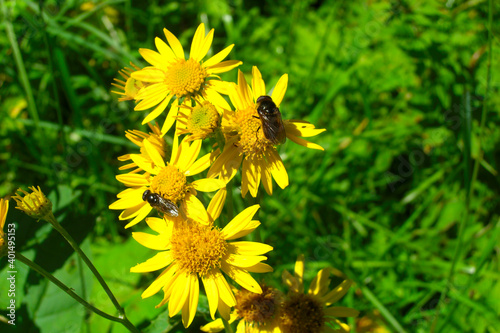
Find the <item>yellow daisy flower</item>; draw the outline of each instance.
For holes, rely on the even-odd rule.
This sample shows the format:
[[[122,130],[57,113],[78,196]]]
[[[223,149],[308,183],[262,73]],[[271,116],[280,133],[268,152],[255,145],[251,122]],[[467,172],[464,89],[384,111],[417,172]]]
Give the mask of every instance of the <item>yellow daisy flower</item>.
[[[239,320],[236,333],[276,333],[281,332],[279,325],[279,315],[281,304],[281,296],[277,290],[265,285],[261,285],[262,293],[260,294],[253,293],[245,289],[241,289],[235,293],[236,299],[235,311],[230,315],[229,323]],[[204,332],[219,332],[224,330],[224,324],[220,318],[200,328]]]
[[[143,200],[143,195],[146,190],[159,195],[178,206],[181,213],[190,218],[195,219],[208,225],[209,219],[201,201],[196,196],[198,190],[204,192],[212,192],[224,187],[226,183],[221,180],[211,179],[200,179],[189,183],[186,177],[195,175],[208,168],[218,152],[209,153],[197,160],[201,147],[200,139],[189,144],[185,139],[177,146],[177,135],[174,139],[173,150],[170,161],[166,164],[163,157],[149,140],[143,140],[142,144],[146,154],[131,154],[130,157],[135,164],[147,172],[143,174],[131,173],[116,176],[117,180],[130,187],[117,195],[119,199],[110,205],[109,209],[124,210],[120,216],[120,220],[133,219],[124,228],[128,228],[142,221],[150,212],[153,208],[147,201]],[[148,155],[150,160],[143,156]]]
[[[332,307],[331,305],[339,300],[345,295],[353,282],[347,278],[335,288],[329,291],[330,279],[330,274],[334,274],[342,278],[346,277],[341,272],[330,267],[320,270],[312,282],[307,293],[304,293],[303,277],[304,275],[304,257],[302,254],[297,260],[295,267],[295,271],[293,277],[289,272],[285,270],[282,275],[284,283],[289,287],[290,291],[283,303],[281,318],[281,328],[284,333],[291,333],[308,332],[312,333],[329,332],[349,332],[349,326],[339,321],[337,317],[357,317],[360,312],[352,308],[342,307]],[[327,323],[339,327],[336,329],[330,328]]]
[[[7,240],[5,234],[3,230],[6,220],[6,218],[9,206],[9,201],[5,199],[0,199],[0,258],[6,255],[8,251]]]
[[[29,193],[20,188],[17,190],[23,193],[20,194],[18,193],[12,198],[16,201],[17,205],[15,208],[20,210],[29,216],[39,221],[41,219],[46,219],[52,212],[52,203],[44,194],[41,190],[39,186],[37,187],[32,186],[28,188],[33,192]],[[24,194],[24,197],[21,195]]]
[[[182,103],[181,98],[188,100],[195,97],[206,97],[210,99],[219,99],[223,97],[218,93],[224,93],[227,89],[227,83],[220,80],[217,74],[226,72],[242,64],[242,61],[232,60],[223,61],[233,48],[234,44],[229,46],[206,61],[202,60],[210,49],[214,33],[213,28],[205,37],[205,27],[203,23],[197,27],[191,46],[190,57],[186,61],[183,47],[177,38],[165,28],[164,33],[169,45],[159,38],[155,38],[155,45],[159,52],[147,49],[138,49],[143,58],[151,65],[131,74],[131,77],[149,85],[140,90],[135,99],[140,101],[135,108],[136,112],[156,106],[154,110],[143,120],[143,124],[155,119],[164,111],[172,98],[178,98],[172,105],[162,129],[162,133],[166,133],[174,123],[178,110],[178,106]]]
[[[154,125],[148,124],[152,132],[147,133],[137,130],[132,130],[126,131],[126,137],[133,143],[137,145],[140,149],[141,157],[144,159],[145,163],[149,163],[152,167],[154,165],[154,161],[152,159],[148,154],[146,149],[144,147],[143,141],[147,140],[157,151],[164,160],[169,147],[164,140],[160,129],[157,123]],[[131,160],[131,162],[127,164],[120,167],[119,170],[125,170],[134,169],[128,172],[131,173],[135,173],[145,171],[137,165],[131,158],[131,154],[126,154],[119,157],[118,158],[119,161],[127,161]]]
[[[138,91],[146,85],[142,82],[130,77],[132,73],[136,71],[142,69],[131,62],[129,63],[133,68],[126,67],[119,71],[119,73],[125,81],[115,78],[114,81],[118,83],[112,83],[112,85],[116,87],[121,91],[112,91],[110,92],[123,96],[118,99],[119,101],[134,100],[137,95]]]
[[[156,307],[160,307],[168,302],[168,310],[171,317],[182,311],[182,320],[185,327],[190,325],[196,313],[199,295],[199,282],[201,278],[207,297],[211,316],[214,320],[217,309],[223,318],[229,319],[231,307],[236,306],[236,299],[226,279],[222,273],[223,272],[241,286],[254,293],[261,293],[262,289],[248,272],[263,273],[273,271],[270,266],[261,262],[268,258],[262,255],[272,250],[271,246],[262,243],[243,241],[231,241],[245,236],[257,228],[261,223],[251,219],[259,208],[257,204],[246,209],[239,214],[221,230],[212,223],[205,225],[196,222],[203,222],[196,219],[192,221],[185,220],[180,217],[175,218],[167,217],[168,223],[159,218],[149,218],[145,221],[158,235],[136,232],[131,235],[142,245],[155,250],[161,251],[152,258],[131,268],[131,272],[144,273],[166,268],[142,294],[142,298],[148,298],[163,289],[164,298]],[[215,221],[221,213],[226,194],[225,188],[216,194],[207,208],[211,221]]]
[[[242,72],[238,71],[238,84],[233,84],[233,88],[229,92],[229,96],[236,110],[231,116],[233,125],[226,133],[226,143],[222,153],[209,170],[208,177],[220,177],[227,182],[234,177],[243,159],[242,174],[242,182],[241,193],[244,198],[248,190],[252,196],[256,197],[261,180],[267,193],[272,195],[272,178],[282,189],[289,185],[288,175],[281,159],[273,143],[266,138],[262,130],[262,123],[257,110],[259,105],[258,98],[266,95],[266,88],[260,72],[254,65],[252,72],[252,88],[248,85]],[[317,135],[326,129],[316,129],[315,126],[305,121],[297,120],[284,120],[283,123],[287,138],[300,145],[314,149],[325,150],[320,146],[299,137],[309,137]],[[278,82],[271,95],[272,101],[279,107],[287,90],[288,75],[284,74]]]

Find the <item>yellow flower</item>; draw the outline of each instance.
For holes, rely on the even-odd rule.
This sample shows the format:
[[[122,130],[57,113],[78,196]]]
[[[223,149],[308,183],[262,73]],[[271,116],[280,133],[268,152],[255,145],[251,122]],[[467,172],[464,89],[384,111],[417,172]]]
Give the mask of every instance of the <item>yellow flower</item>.
[[[248,272],[261,273],[270,272],[273,268],[261,262],[268,258],[262,255],[272,250],[271,246],[261,243],[244,241],[228,242],[245,236],[257,228],[261,223],[251,219],[259,208],[258,204],[246,209],[239,214],[221,230],[212,223],[205,225],[196,219],[194,221],[167,217],[168,223],[159,218],[149,218],[145,221],[158,235],[136,232],[131,235],[142,245],[155,250],[161,251],[152,258],[131,268],[131,272],[151,272],[167,267],[142,294],[143,299],[152,296],[162,289],[165,297],[156,307],[160,307],[168,302],[169,315],[172,317],[182,310],[182,320],[185,327],[190,325],[196,313],[199,295],[199,279],[203,283],[209,305],[210,313],[213,320],[217,309],[224,318],[229,319],[231,307],[236,306],[236,300],[232,290],[222,272],[246,289],[255,293],[262,293],[261,287]],[[211,201],[207,211],[211,221],[215,221],[221,213],[227,191],[223,189],[218,192]]]
[[[38,220],[43,219],[47,219],[48,216],[52,214],[52,205],[51,201],[46,198],[40,187],[36,188],[33,186],[29,188],[34,192],[29,193],[20,188],[17,190],[22,192],[26,196],[22,197],[18,192],[13,198],[17,204],[16,208],[22,211],[31,217]]]
[[[331,307],[331,305],[339,300],[345,295],[352,284],[352,280],[346,279],[332,290],[329,290],[330,280],[330,274],[334,274],[343,278],[346,277],[341,272],[330,267],[320,270],[312,282],[307,293],[304,293],[303,277],[304,273],[304,256],[301,254],[296,262],[294,276],[285,270],[282,275],[284,283],[289,287],[290,291],[283,303],[281,318],[281,328],[284,333],[293,333],[308,332],[312,333],[329,332],[349,332],[349,326],[339,321],[336,317],[357,317],[360,312],[352,308],[342,307]],[[326,325],[327,323],[339,327],[334,330]]]
[[[256,198],[261,180],[267,193],[271,196],[273,192],[272,177],[280,188],[288,187],[288,175],[282,160],[275,147],[264,135],[261,121],[257,112],[257,98],[266,95],[266,87],[259,70],[254,66],[252,70],[252,88],[249,87],[242,72],[238,70],[238,84],[233,84],[233,88],[229,92],[229,96],[236,109],[232,116],[227,116],[232,119],[233,126],[228,126],[226,132],[226,144],[222,153],[209,170],[208,177],[220,177],[227,183],[235,176],[243,160],[241,191],[243,198],[249,190],[252,196]],[[296,143],[308,148],[323,150],[321,146],[303,139],[298,136],[311,137],[325,131],[325,129],[317,129],[310,123],[300,120],[283,120],[284,126],[287,138]],[[285,95],[288,82],[288,75],[284,74],[279,80],[270,97],[278,108]]]
[[[5,223],[8,210],[9,206],[9,201],[4,199],[0,199],[0,258],[6,255],[8,251],[7,250],[7,240],[5,234],[3,230]]]
[[[124,96],[118,99],[119,101],[134,100],[139,90],[146,85],[140,81],[130,77],[132,73],[141,69],[130,61],[130,64],[133,68],[126,67],[118,72],[125,80],[125,81],[118,79],[113,79],[118,83],[112,83],[113,86],[117,87],[120,91],[110,91],[116,94]]]
[[[143,141],[147,140],[156,150],[160,154],[162,158],[165,158],[167,150],[169,148],[162,136],[162,134],[158,124],[152,125],[149,122],[148,125],[152,132],[148,133],[143,132],[138,130],[131,130],[127,131],[125,136],[133,143],[140,147],[141,156],[145,161],[145,163],[149,163],[152,167],[154,165],[154,161],[152,159],[149,155],[144,147]],[[120,167],[119,170],[128,170],[134,168],[134,170],[129,171],[129,173],[135,173],[145,171],[141,168],[132,160],[131,162],[127,164]],[[128,154],[118,157],[118,161],[127,161],[131,160],[131,154]]]
[[[262,293],[258,294],[253,293],[245,289],[236,292],[236,302],[235,311],[230,316],[229,323],[240,320],[237,327],[237,332],[257,333],[270,332],[276,333],[281,332],[279,325],[279,315],[281,304],[281,297],[277,290],[265,285],[261,285]],[[203,332],[219,332],[225,329],[221,319],[218,319],[200,328]]]
[[[197,27],[191,46],[190,57],[186,61],[183,47],[177,38],[168,30],[163,29],[169,45],[157,37],[154,42],[159,53],[148,49],[138,49],[143,58],[151,65],[131,74],[131,77],[149,85],[141,89],[135,99],[140,101],[135,108],[136,112],[156,106],[154,110],[143,120],[143,124],[155,119],[164,111],[172,98],[176,97],[177,101],[173,103],[162,129],[162,133],[166,133],[174,123],[180,104],[193,98],[200,97],[217,100],[223,97],[218,93],[225,93],[227,89],[227,82],[220,81],[217,74],[226,72],[242,64],[242,61],[232,60],[223,61],[233,48],[234,44],[229,46],[204,62],[202,60],[209,50],[212,43],[214,32],[213,28],[205,37],[205,27],[203,23]]]
[[[195,175],[207,169],[219,151],[209,153],[197,160],[201,147],[201,141],[197,140],[191,144],[184,140],[177,146],[178,137],[175,135],[173,150],[170,161],[166,164],[164,159],[155,146],[147,139],[142,142],[146,154],[131,154],[130,157],[137,166],[146,171],[144,174],[130,173],[116,176],[117,180],[130,187],[117,195],[119,199],[110,205],[109,209],[124,210],[120,216],[120,220],[132,219],[124,228],[128,228],[142,221],[150,212],[153,208],[148,202],[143,200],[143,194],[147,190],[160,195],[180,207],[180,212],[189,218],[196,219],[204,224],[209,224],[209,218],[200,200],[196,198],[197,190],[204,192],[212,192],[224,187],[226,183],[222,180],[210,179],[200,179],[189,183],[186,177]]]

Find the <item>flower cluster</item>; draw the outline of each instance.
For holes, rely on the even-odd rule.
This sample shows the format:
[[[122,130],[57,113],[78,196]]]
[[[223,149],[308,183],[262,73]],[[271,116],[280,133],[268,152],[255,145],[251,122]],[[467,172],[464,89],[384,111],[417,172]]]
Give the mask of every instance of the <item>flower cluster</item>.
[[[119,220],[130,220],[124,228],[129,228],[144,220],[155,233],[133,232],[132,236],[139,244],[159,252],[155,256],[131,268],[131,272],[142,273],[163,270],[141,296],[147,298],[163,290],[163,299],[157,306],[167,305],[171,317],[182,311],[182,322],[186,328],[192,323],[197,309],[201,281],[208,299],[210,314],[214,322],[205,326],[204,331],[215,331],[223,326],[222,318],[215,320],[216,310],[225,321],[240,320],[241,331],[269,332],[274,331],[298,332],[295,316],[319,323],[317,333],[335,316],[354,315],[353,311],[342,312],[342,308],[327,308],[347,291],[348,285],[344,284],[341,291],[328,292],[328,270],[321,274],[324,278],[314,282],[307,294],[300,290],[303,272],[296,271],[297,277],[285,279],[292,292],[284,298],[276,289],[258,283],[250,273],[269,273],[273,269],[263,262],[272,247],[263,243],[238,240],[254,231],[261,223],[254,218],[260,205],[249,206],[233,218],[231,205],[226,218],[220,218],[227,196],[233,193],[225,188],[241,168],[241,195],[257,196],[261,182],[268,195],[273,194],[273,179],[282,190],[289,185],[288,173],[278,152],[279,146],[288,140],[305,147],[322,150],[321,146],[302,138],[315,136],[324,131],[305,121],[283,119],[279,109],[287,91],[288,75],[283,74],[273,89],[267,87],[258,68],[252,67],[250,86],[239,69],[236,82],[222,81],[218,75],[240,66],[243,62],[236,60],[225,60],[235,45],[230,45],[208,58],[214,36],[214,29],[206,33],[203,23],[195,31],[188,58],[178,38],[164,28],[165,39],[155,38],[156,50],[140,49],[140,53],[149,66],[141,67],[134,64],[119,71],[120,77],[113,85],[120,101],[135,101],[134,111],[150,111],[141,122],[151,128],[148,133],[137,130],[126,131],[126,137],[138,147],[137,151],[118,157],[125,164],[119,169],[126,171],[115,178],[126,186],[109,208],[122,211]],[[206,207],[200,192],[215,193]],[[311,305],[306,310],[315,312],[315,318],[302,311],[304,302]],[[165,118],[162,126],[150,122]],[[242,288],[238,290],[229,284],[231,280]]]

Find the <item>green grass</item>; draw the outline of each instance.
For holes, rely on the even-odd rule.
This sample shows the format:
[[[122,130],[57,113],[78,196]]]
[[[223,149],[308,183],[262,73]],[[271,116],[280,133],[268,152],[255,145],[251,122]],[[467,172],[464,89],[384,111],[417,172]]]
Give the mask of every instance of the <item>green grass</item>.
[[[499,7],[494,1],[444,2],[319,2],[307,1],[271,2],[216,1],[172,2],[96,1],[92,7],[77,1],[1,1],[0,67],[0,197],[11,197],[17,188],[38,185],[53,199],[56,217],[83,247],[126,310],[130,320],[143,331],[183,331],[178,316],[168,320],[166,307],[155,309],[160,295],[142,301],[140,295],[157,275],[129,274],[129,268],[153,255],[132,240],[117,212],[107,209],[123,188],[114,177],[119,173],[117,157],[136,150],[123,135],[127,129],[147,129],[140,124],[145,113],[132,111],[132,103],[118,103],[110,85],[118,70],[132,62],[145,65],[137,49],[154,47],[154,38],[166,27],[178,36],[186,51],[200,21],[216,31],[210,55],[235,42],[230,58],[244,61],[240,69],[249,77],[253,64],[259,67],[269,90],[284,72],[289,74],[288,90],[280,108],[285,119],[305,119],[328,131],[311,140],[325,147],[325,152],[315,151],[288,142],[279,149],[290,178],[290,187],[260,198],[260,240],[275,247],[268,260],[275,271],[264,276],[267,283],[285,290],[280,281],[283,269],[291,270],[298,254],[306,254],[306,282],[310,282],[318,270],[330,265],[344,272],[357,283],[339,304],[353,307],[388,331],[425,332],[499,332],[500,323],[500,282],[498,244],[500,229],[499,193],[500,119]],[[124,332],[123,328],[94,315],[86,316],[84,309],[34,273],[18,267],[17,331],[64,332]],[[16,249],[110,313],[114,308],[75,257],[69,247],[42,222],[37,223],[14,210],[12,201],[7,221],[16,223]],[[240,175],[233,183],[233,212],[226,203],[225,213],[235,214],[256,201],[239,198]],[[200,299],[199,314],[189,331],[196,332],[209,318],[206,299]],[[0,259],[0,294],[5,295],[6,261]],[[8,298],[0,297],[0,315],[5,316]],[[236,70],[222,76],[226,80],[236,80]],[[10,329],[0,320],[0,331]],[[133,231],[147,229],[139,224]]]

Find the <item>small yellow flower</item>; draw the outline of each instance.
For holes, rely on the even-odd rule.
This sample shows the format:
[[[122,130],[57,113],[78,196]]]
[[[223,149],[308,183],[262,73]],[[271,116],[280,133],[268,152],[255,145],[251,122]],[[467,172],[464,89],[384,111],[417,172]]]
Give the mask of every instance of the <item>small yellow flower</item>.
[[[222,272],[246,289],[254,293],[261,293],[262,289],[248,272],[261,273],[270,272],[273,268],[261,262],[268,258],[262,255],[272,250],[271,246],[262,243],[243,241],[230,241],[246,236],[261,224],[252,218],[259,208],[258,204],[246,209],[239,214],[221,230],[212,223],[206,225],[198,223],[203,221],[166,217],[169,223],[157,218],[149,218],[145,221],[158,235],[136,232],[131,235],[142,245],[160,252],[152,258],[131,268],[131,272],[144,273],[166,268],[142,294],[142,298],[148,298],[163,289],[164,297],[158,307],[168,303],[169,315],[172,317],[182,310],[182,320],[185,327],[190,325],[196,313],[199,295],[199,279],[203,284],[208,300],[211,317],[214,319],[216,310],[227,320],[230,316],[230,308],[236,305],[236,299],[227,281]],[[210,202],[207,213],[214,222],[221,213],[227,190],[221,189]]]
[[[224,109],[216,105],[209,101],[203,100],[205,101],[198,102],[192,107],[185,105],[183,105],[177,118],[177,135],[181,135],[188,134],[187,139],[188,141],[197,140],[202,140],[213,135],[213,134],[220,126],[223,110]],[[228,104],[226,109],[229,109]]]
[[[243,198],[248,191],[255,198],[257,194],[261,180],[267,193],[272,195],[272,178],[282,189],[289,185],[288,175],[274,144],[263,135],[262,124],[257,111],[257,98],[266,95],[265,84],[259,70],[254,66],[252,72],[252,88],[249,87],[242,72],[238,72],[238,84],[233,84],[233,88],[228,92],[232,103],[236,107],[236,112],[227,111],[230,125],[222,127],[225,132],[226,143],[222,153],[209,170],[208,177],[219,177],[227,182],[233,178],[243,161],[242,172],[242,184],[241,191]],[[298,136],[309,137],[317,135],[326,129],[316,129],[315,126],[305,121],[297,120],[283,120],[284,126],[287,138],[300,145],[313,149],[324,150],[321,146],[305,140]],[[281,104],[287,88],[288,74],[283,74],[270,96],[278,108]]]
[[[131,77],[149,85],[141,89],[135,98],[141,102],[135,106],[136,111],[145,110],[156,106],[154,110],[143,120],[143,124],[155,119],[164,111],[173,97],[177,99],[172,105],[162,129],[162,133],[166,133],[174,123],[180,104],[187,102],[192,98],[201,97],[217,100],[222,98],[221,93],[225,93],[227,88],[227,82],[222,81],[218,78],[217,74],[226,72],[242,64],[242,61],[232,60],[222,61],[230,52],[234,45],[229,46],[206,61],[202,60],[210,49],[214,34],[213,28],[205,37],[205,27],[203,23],[197,27],[191,46],[190,57],[186,61],[183,47],[177,38],[168,30],[163,29],[169,45],[157,37],[154,42],[159,53],[148,49],[138,49],[142,56],[151,65],[131,74]]]
[[[148,202],[143,200],[143,194],[147,190],[160,195],[164,198],[179,206],[181,213],[188,217],[209,224],[209,218],[200,200],[196,198],[197,191],[208,192],[216,191],[226,185],[225,181],[214,179],[199,179],[190,183],[186,177],[198,174],[208,168],[219,151],[216,151],[205,155],[197,160],[201,147],[201,140],[196,140],[190,144],[187,140],[183,140],[180,145],[176,145],[179,137],[175,136],[171,161],[166,164],[164,158],[149,140],[143,140],[144,154],[131,154],[130,158],[138,167],[147,172],[143,174],[131,173],[116,176],[117,180],[130,187],[117,195],[119,199],[108,207],[111,209],[124,210],[120,216],[120,220],[133,219],[124,228],[128,228],[142,221],[150,212],[153,208]]]
[[[38,220],[43,219],[47,220],[47,219],[52,213],[52,205],[51,201],[47,199],[41,190],[40,187],[36,188],[33,186],[29,188],[34,192],[29,193],[20,188],[17,191],[21,191],[24,196],[23,198],[18,192],[13,198],[17,204],[16,208],[22,211],[31,217]]]
[[[304,273],[304,256],[301,254],[296,262],[294,276],[285,270],[282,275],[284,283],[289,287],[290,291],[283,303],[281,318],[281,328],[284,333],[295,333],[308,332],[312,333],[329,332],[349,332],[349,326],[339,321],[336,317],[357,317],[360,312],[352,308],[342,307],[331,307],[331,305],[339,300],[345,295],[352,284],[352,280],[346,279],[335,288],[329,291],[330,275],[333,273],[338,276],[345,277],[341,272],[330,267],[320,270],[312,282],[307,293],[304,293],[303,277]],[[329,323],[339,328],[337,330],[333,330],[325,324]]]
[[[112,83],[112,85],[116,87],[122,91],[112,91],[113,93],[124,96],[118,99],[119,101],[134,100],[137,95],[138,91],[147,85],[129,76],[133,73],[141,68],[137,66],[131,62],[130,64],[133,68],[126,67],[119,71],[119,73],[125,81],[118,79],[113,79],[118,83]]]
[[[6,218],[9,206],[9,201],[5,199],[0,199],[0,258],[6,255],[8,251],[7,250],[7,240],[5,234],[3,230],[6,220]]]
[[[261,285],[262,293],[258,294],[249,291],[245,289],[241,289],[235,293],[236,299],[236,304],[235,309],[230,316],[229,323],[239,320],[236,332],[261,333],[273,332],[276,333],[281,332],[279,325],[279,316],[281,304],[281,296],[277,290],[265,285]],[[221,319],[218,319],[200,328],[203,332],[219,332],[225,329]]]
[[[125,136],[133,143],[140,147],[140,154],[144,161],[152,166],[154,165],[154,162],[147,152],[147,151],[144,147],[143,141],[147,140],[156,150],[165,160],[169,148],[162,136],[162,134],[158,124],[152,125],[149,122],[148,125],[152,132],[147,133],[137,130],[131,130],[127,131]],[[131,154],[128,154],[118,157],[118,161],[127,161],[132,160],[131,162],[127,164],[120,167],[119,170],[125,170],[134,169],[128,172],[131,173],[135,173],[140,172],[144,170],[138,166],[131,158]]]

